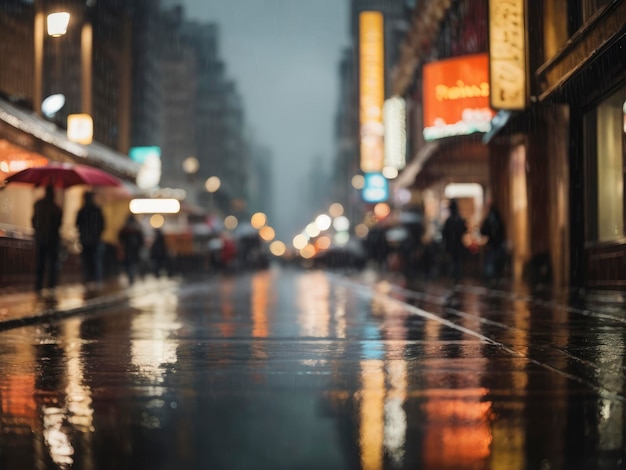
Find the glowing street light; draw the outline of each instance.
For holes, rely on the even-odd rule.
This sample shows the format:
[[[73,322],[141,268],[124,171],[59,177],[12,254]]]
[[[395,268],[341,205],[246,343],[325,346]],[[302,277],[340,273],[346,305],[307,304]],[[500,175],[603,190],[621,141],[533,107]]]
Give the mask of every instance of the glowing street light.
[[[67,12],[58,12],[47,15],[47,31],[49,36],[54,37],[58,37],[62,36],[66,34],[70,18],[70,14]]]

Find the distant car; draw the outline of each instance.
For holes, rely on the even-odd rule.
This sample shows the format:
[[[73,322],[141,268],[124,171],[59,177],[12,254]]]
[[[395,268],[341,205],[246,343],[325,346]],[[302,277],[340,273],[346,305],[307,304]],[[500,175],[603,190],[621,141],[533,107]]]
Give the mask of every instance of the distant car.
[[[351,243],[344,246],[333,246],[326,250],[320,252],[312,258],[313,267],[320,268],[339,269],[343,268],[356,269],[360,270],[364,268],[367,262],[367,257],[365,252],[359,243]]]

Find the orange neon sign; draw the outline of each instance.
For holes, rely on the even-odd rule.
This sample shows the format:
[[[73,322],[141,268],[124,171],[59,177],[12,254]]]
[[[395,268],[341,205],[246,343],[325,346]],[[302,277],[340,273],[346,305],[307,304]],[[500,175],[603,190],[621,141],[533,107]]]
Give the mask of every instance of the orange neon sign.
[[[450,136],[470,134],[476,132],[487,132],[490,128],[490,122],[495,113],[489,106],[489,61],[487,53],[454,58],[426,64],[423,70],[424,134],[426,141]]]
[[[361,12],[359,17],[360,95],[360,164],[362,172],[381,172],[384,162],[384,148],[383,137],[384,133],[383,120],[384,90],[384,31],[383,16],[381,12],[373,11]]]

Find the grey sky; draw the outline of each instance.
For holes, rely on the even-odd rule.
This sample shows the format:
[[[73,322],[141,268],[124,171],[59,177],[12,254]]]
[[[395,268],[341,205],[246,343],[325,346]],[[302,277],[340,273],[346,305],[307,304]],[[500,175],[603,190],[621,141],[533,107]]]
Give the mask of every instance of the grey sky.
[[[284,237],[292,236],[295,228],[289,223],[294,220],[296,195],[305,174],[311,167],[310,160],[317,155],[323,156],[325,162],[329,162],[333,154],[333,124],[337,103],[338,67],[342,49],[348,44],[348,0],[179,0],[184,4],[187,18],[217,22],[220,26],[220,53],[226,64],[228,75],[234,79],[243,98],[247,120],[257,140],[271,149],[274,156],[276,212],[280,218],[269,222],[276,226],[280,235]]]

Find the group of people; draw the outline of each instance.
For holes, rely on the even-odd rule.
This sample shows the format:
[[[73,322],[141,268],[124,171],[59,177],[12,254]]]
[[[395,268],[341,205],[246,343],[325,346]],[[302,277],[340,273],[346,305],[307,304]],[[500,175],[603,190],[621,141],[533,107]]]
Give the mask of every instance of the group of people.
[[[51,289],[56,288],[60,267],[61,229],[63,214],[62,209],[56,204],[53,186],[46,186],[44,197],[36,201],[31,222],[34,229],[36,267],[35,272],[35,291],[40,294],[45,287]],[[103,259],[105,247],[102,238],[105,227],[105,220],[101,208],[95,203],[93,192],[85,192],[83,204],[77,214],[75,224],[78,231],[81,250],[82,275],[86,286],[100,286],[103,280]],[[142,251],[147,243],[140,222],[130,213],[118,233],[118,239],[122,263],[130,285],[136,281]],[[155,229],[154,239],[150,247],[150,259],[154,273],[158,276],[166,266],[168,253],[164,236],[161,230]]]
[[[428,280],[442,274],[448,277],[456,284],[462,279],[470,253],[482,250],[483,258],[483,275],[485,280],[491,284],[497,283],[502,277],[505,268],[507,255],[505,225],[495,203],[490,202],[488,211],[478,228],[480,236],[476,237],[470,230],[468,223],[461,214],[457,200],[453,199],[449,203],[449,216],[441,226],[427,218],[419,207],[414,207],[405,213],[406,219],[402,225],[403,229],[398,235],[400,241],[394,240],[390,235],[390,229],[383,226],[373,228],[365,241],[365,246],[371,259],[377,263],[379,268],[401,271],[409,279],[421,274]]]
[[[484,251],[484,259],[483,270],[484,278],[490,283],[497,283],[503,274],[506,260],[506,246],[505,225],[496,205],[492,202],[487,213],[480,226],[479,232],[484,239],[483,243]],[[460,214],[457,201],[452,199],[449,206],[450,215],[446,220],[442,229],[442,237],[444,248],[448,258],[451,277],[456,284],[462,279],[464,265],[468,250],[464,239],[468,231],[467,222]]]

